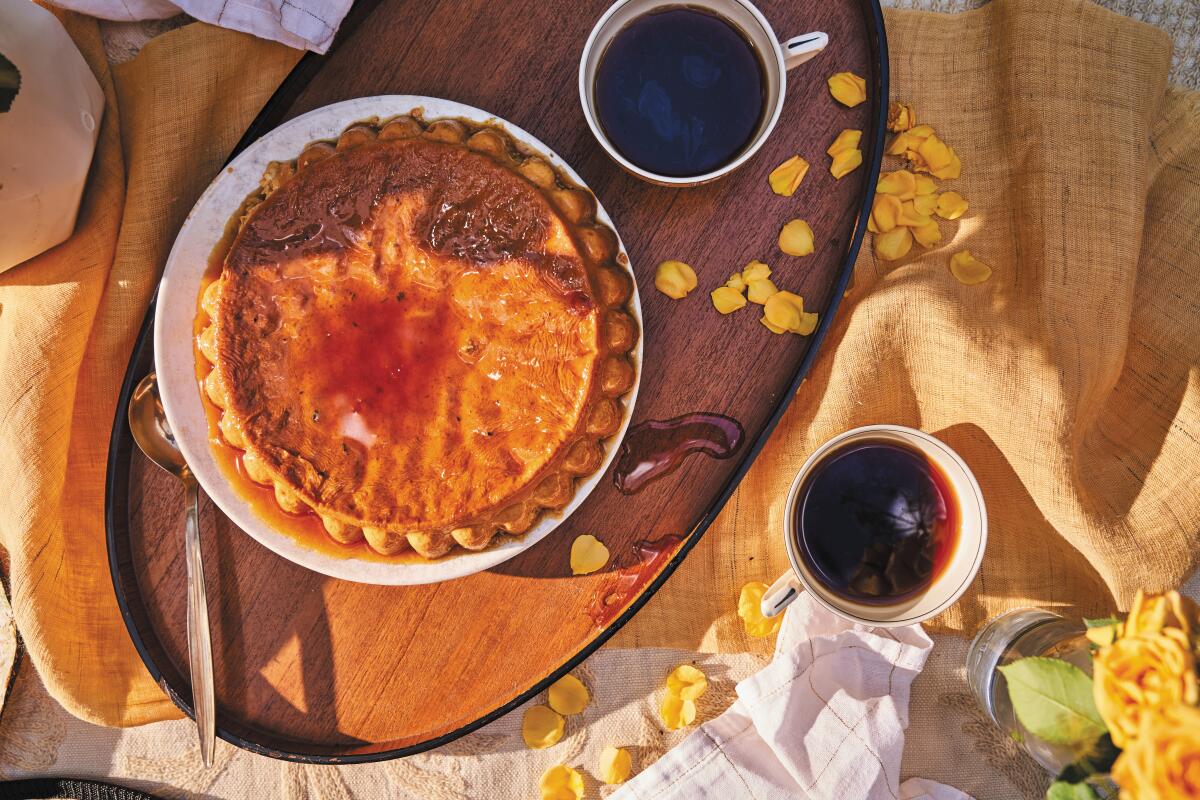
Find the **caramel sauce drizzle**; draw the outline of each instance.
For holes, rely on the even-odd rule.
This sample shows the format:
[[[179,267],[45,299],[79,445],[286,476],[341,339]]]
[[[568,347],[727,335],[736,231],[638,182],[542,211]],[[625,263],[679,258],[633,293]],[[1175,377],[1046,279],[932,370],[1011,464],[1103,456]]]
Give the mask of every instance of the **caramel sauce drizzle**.
[[[654,577],[658,575],[683,542],[683,537],[676,535],[668,535],[652,541],[642,540],[632,546],[632,559],[620,569],[606,576],[594,595],[586,611],[597,627],[604,628],[616,618]]]

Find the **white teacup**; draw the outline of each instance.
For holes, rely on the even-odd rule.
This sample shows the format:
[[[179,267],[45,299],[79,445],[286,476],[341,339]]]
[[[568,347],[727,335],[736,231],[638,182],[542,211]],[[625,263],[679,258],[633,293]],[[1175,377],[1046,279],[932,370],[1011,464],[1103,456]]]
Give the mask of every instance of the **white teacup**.
[[[973,475],[963,460],[943,442],[919,430],[895,425],[872,425],[848,431],[828,441],[809,456],[791,485],[785,506],[784,537],[791,569],[777,580],[766,592],[761,602],[762,613],[769,618],[778,614],[805,589],[825,608],[850,621],[878,627],[893,627],[914,624],[937,615],[957,601],[973,581],[981,565],[987,538],[987,518],[983,495]],[[796,512],[802,486],[813,468],[831,451],[845,447],[857,440],[891,440],[918,450],[936,466],[949,481],[959,512],[958,539],[949,562],[927,588],[917,595],[889,605],[857,603],[823,585],[800,554]]]
[[[764,15],[748,0],[639,0],[617,0],[596,23],[584,47],[579,70],[579,89],[584,115],[595,137],[611,158],[631,173],[653,183],[669,186],[693,186],[713,181],[735,170],[753,156],[767,139],[777,122],[783,108],[787,71],[813,57],[828,45],[826,33],[814,32],[791,38],[781,44]],[[765,112],[749,144],[729,162],[707,173],[690,176],[665,176],[648,171],[627,160],[614,146],[599,123],[595,107],[594,92],[596,70],[611,40],[631,21],[657,9],[682,6],[709,11],[733,24],[742,32],[757,52],[765,71],[766,87]]]

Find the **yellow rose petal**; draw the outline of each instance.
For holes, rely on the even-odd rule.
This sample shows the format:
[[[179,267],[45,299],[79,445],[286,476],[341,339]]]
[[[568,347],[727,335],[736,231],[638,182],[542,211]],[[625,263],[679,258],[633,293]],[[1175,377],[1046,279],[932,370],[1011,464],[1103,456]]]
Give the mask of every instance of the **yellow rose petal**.
[[[802,181],[809,168],[809,163],[797,155],[783,162],[770,173],[769,182],[774,192],[782,196],[792,196]]]
[[[791,332],[801,335],[809,335],[816,329],[818,322],[818,314],[815,312],[806,312],[801,315],[801,321],[798,328],[794,328]]]
[[[775,634],[781,626],[783,614],[770,618],[764,617],[761,612],[761,601],[768,587],[764,582],[751,582],[743,586],[739,595],[738,604],[738,615],[742,618],[747,634],[752,637],[761,638]]]
[[[1162,632],[1166,628],[1177,628],[1190,636],[1200,617],[1200,610],[1194,602],[1173,590],[1161,595],[1147,595],[1139,589],[1131,606],[1130,611],[1123,625],[1122,636],[1131,636]]]
[[[902,211],[902,203],[896,196],[888,194],[876,194],[870,219],[873,224],[873,233],[886,233],[896,227]]]
[[[910,200],[902,203],[901,213],[897,221],[899,225],[912,228],[925,225],[932,221],[930,217],[917,211],[914,205],[914,201]]]
[[[743,307],[747,304],[747,299],[741,292],[728,286],[722,286],[712,291],[710,294],[714,307],[722,314],[729,314]]]
[[[762,305],[766,303],[769,298],[779,291],[771,280],[766,278],[751,281],[748,285],[748,289],[747,296],[750,302]]]
[[[768,265],[760,261],[752,260],[746,265],[741,274],[742,281],[747,285],[753,281],[769,277],[772,271]]]
[[[848,107],[857,106],[866,100],[866,84],[864,79],[851,72],[840,72],[831,76],[827,81],[831,95],[839,102]]]
[[[935,135],[934,129],[929,125],[917,125],[905,133],[914,149],[922,142],[926,140],[929,136]]]
[[[697,285],[697,277],[692,267],[682,261],[674,260],[668,260],[659,264],[656,271],[655,284],[656,288],[664,294],[673,299],[681,299]]]
[[[677,694],[668,690],[665,694],[660,704],[660,716],[665,726],[670,730],[677,730],[684,726],[681,720],[683,699]]]
[[[759,321],[772,332],[776,334],[783,334],[789,332],[785,329],[775,325],[764,315]]]
[[[910,140],[907,133],[900,133],[894,138],[892,142],[887,148],[885,152],[889,155],[900,156],[910,149]],[[915,147],[914,143],[912,146]]]
[[[660,706],[660,715],[665,726],[670,730],[678,730],[693,723],[697,714],[694,700],[686,700],[668,690]]]
[[[828,155],[835,156],[841,152],[850,150],[859,149],[862,134],[862,130],[850,129],[844,129],[836,138],[826,151]]]
[[[570,673],[561,678],[549,687],[547,701],[551,709],[560,714],[566,716],[581,713],[588,705],[590,697],[587,689],[581,681]]]
[[[955,220],[963,216],[968,208],[968,203],[958,192],[948,191],[939,195],[936,206],[936,213],[941,217],[948,220]]]
[[[1148,715],[1139,727],[1137,737],[1126,745],[1111,769],[1113,779],[1119,784],[1121,797],[1143,800],[1194,800],[1200,792],[1200,710],[1189,705],[1175,705],[1157,709]]]
[[[707,679],[703,671],[691,664],[681,664],[668,676],[667,685],[669,692],[677,695],[684,700],[696,700],[707,690]]]
[[[937,188],[937,184],[930,176],[921,174],[923,175],[914,175],[915,183],[915,192],[917,196],[923,196],[936,194]]]
[[[877,184],[877,193],[892,195],[903,201],[913,199],[916,195],[916,183],[915,176],[907,170],[898,170],[893,172],[882,174]]]
[[[930,173],[936,177],[943,180],[951,180],[959,178],[961,174],[961,162],[958,156],[952,152],[952,157],[950,163],[943,167],[929,169]]]
[[[874,251],[879,258],[890,261],[900,259],[908,253],[913,243],[913,238],[910,229],[903,227],[897,227],[886,233],[879,234],[874,237]]]
[[[950,165],[954,155],[950,148],[935,135],[931,135],[920,144],[918,152],[931,170],[941,169]]]
[[[746,282],[741,272],[737,272],[732,274],[725,284],[727,287],[731,288],[740,293],[745,291],[746,287]]]
[[[533,749],[542,749],[552,746],[562,738],[565,726],[564,718],[547,706],[538,705],[529,707],[525,712],[522,723],[522,735],[527,746]]]
[[[1190,638],[1185,632],[1176,628],[1166,628],[1159,632],[1123,637],[1098,651],[1093,658],[1093,694],[1096,706],[1115,744],[1123,748],[1139,737],[1143,721],[1158,709],[1180,705],[1195,706],[1200,699],[1195,659]]]
[[[778,241],[780,249],[786,254],[794,256],[803,256],[812,254],[814,250],[814,237],[812,229],[806,221],[797,219],[787,222],[781,230]]]
[[[570,555],[571,572],[576,575],[590,574],[600,569],[607,564],[610,554],[607,548],[600,540],[589,534],[585,534],[577,537],[572,544]]]
[[[892,100],[889,104],[887,126],[888,130],[895,132],[901,132],[906,131],[913,127],[916,123],[915,112],[910,104],[903,104]]]
[[[863,163],[863,158],[862,151],[858,149],[841,151],[834,156],[830,169],[831,175],[836,179],[840,179],[851,172]]]
[[[930,216],[935,212],[938,201],[938,195],[923,195],[918,193],[916,197],[911,201],[916,211],[925,216]]]
[[[555,765],[544,772],[539,782],[539,786],[542,800],[582,800],[584,793],[584,783],[581,774],[570,767],[563,765]]]
[[[609,745],[600,753],[598,776],[605,784],[619,784],[628,779],[631,771],[631,757],[627,750]]]
[[[984,282],[991,276],[992,270],[987,264],[977,259],[968,250],[964,250],[951,256],[950,263],[950,271],[959,282],[965,285],[972,285]]]
[[[916,242],[927,248],[933,247],[940,243],[942,239],[940,229],[936,221],[930,220],[927,224],[911,228],[912,234]]]
[[[1112,644],[1116,638],[1119,625],[1115,623],[1114,624],[1097,627],[1090,627],[1085,630],[1085,637],[1098,647],[1105,647]]]
[[[803,312],[803,303],[802,298],[790,292],[780,291],[769,298],[764,305],[764,317],[777,327],[790,331],[800,328]]]

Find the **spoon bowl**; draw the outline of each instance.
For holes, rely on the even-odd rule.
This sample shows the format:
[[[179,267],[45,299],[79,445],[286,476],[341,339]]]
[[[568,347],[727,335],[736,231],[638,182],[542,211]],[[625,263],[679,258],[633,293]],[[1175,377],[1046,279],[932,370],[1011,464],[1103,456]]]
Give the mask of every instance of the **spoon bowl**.
[[[158,390],[156,374],[152,373],[141,380],[132,394],[128,409],[129,423],[132,434],[141,451],[159,467],[179,478],[188,468],[167,421]]]

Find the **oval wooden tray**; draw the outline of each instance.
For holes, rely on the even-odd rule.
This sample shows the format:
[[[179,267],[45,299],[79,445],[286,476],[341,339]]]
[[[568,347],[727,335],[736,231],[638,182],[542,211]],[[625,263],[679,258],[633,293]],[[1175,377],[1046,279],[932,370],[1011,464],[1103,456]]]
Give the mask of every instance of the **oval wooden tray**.
[[[578,57],[588,32],[610,0],[578,0],[565,9],[544,1],[425,3],[403,0],[359,0],[331,55],[303,59],[244,137],[243,144],[298,114],[349,97],[395,93],[445,97],[492,110],[538,136],[573,165],[610,211],[631,256],[644,303],[644,372],[633,424],[705,411],[731,417],[745,430],[741,446],[727,459],[690,455],[679,469],[632,495],[620,494],[609,475],[556,534],[490,571],[442,584],[407,587],[368,586],[329,578],[286,562],[237,529],[208,503],[202,509],[202,542],[213,637],[219,736],[232,743],[277,758],[326,763],[373,761],[417,753],[459,737],[516,707],[586,657],[628,620],[666,580],[718,513],[797,391],[829,326],[862,240],[883,146],[887,91],[887,56],[881,11],[876,0],[764,0],[758,3],[781,37],[823,29],[832,41],[825,53],[789,73],[786,108],[771,139],[748,165],[716,184],[685,190],[651,186],[624,173],[603,154],[585,125],[576,90]],[[106,515],[110,564],[117,597],[133,640],[151,673],[181,708],[190,715],[191,690],[187,672],[182,490],[135,450],[125,419],[129,393],[154,362],[147,324],[134,351],[120,400],[109,453]],[[779,287],[800,293],[822,321],[812,337],[770,334],[754,305],[725,318],[714,311],[706,294],[755,257],[771,264]],[[701,286],[683,302],[672,301],[653,289],[655,264],[672,257],[696,266]],[[844,128],[863,129],[864,166],[837,182],[829,174],[825,149]],[[570,575],[569,544],[582,532],[600,536],[614,554],[610,566],[591,576]],[[776,197],[765,180],[772,167],[797,152],[813,166],[794,198]],[[799,259],[781,255],[775,241],[783,222],[805,218],[816,232],[817,254]],[[824,80],[843,69],[867,77],[869,102],[848,110],[831,100]]]

